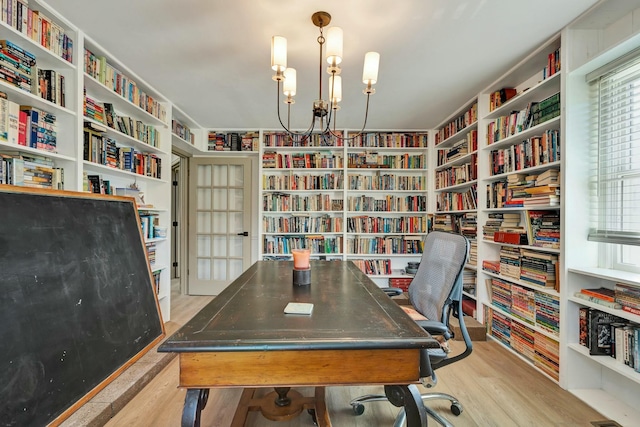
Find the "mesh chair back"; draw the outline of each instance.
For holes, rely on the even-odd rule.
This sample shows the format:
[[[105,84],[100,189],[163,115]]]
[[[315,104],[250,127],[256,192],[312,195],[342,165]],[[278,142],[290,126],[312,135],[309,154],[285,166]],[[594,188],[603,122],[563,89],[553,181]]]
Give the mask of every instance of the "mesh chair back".
[[[459,279],[468,255],[468,241],[463,235],[437,231],[433,231],[426,236],[423,253],[419,267],[408,289],[410,301],[414,308],[429,319],[448,323],[443,316],[447,316],[448,312],[445,308],[452,302],[452,292],[456,283]]]

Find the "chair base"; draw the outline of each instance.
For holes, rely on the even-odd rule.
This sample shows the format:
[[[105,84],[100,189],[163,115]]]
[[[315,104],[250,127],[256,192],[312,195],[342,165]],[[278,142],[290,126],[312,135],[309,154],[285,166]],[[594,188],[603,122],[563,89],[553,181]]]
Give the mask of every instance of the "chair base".
[[[451,395],[443,393],[425,393],[420,396],[423,401],[439,399],[451,401],[450,411],[456,416],[460,415],[463,411],[463,407],[455,397]],[[388,398],[384,395],[378,395],[370,394],[361,396],[350,401],[350,404],[355,415],[360,415],[364,413],[365,408],[363,403],[378,401],[388,401]],[[437,422],[444,427],[453,427],[453,425],[445,418],[431,409],[426,405],[424,404],[426,412]],[[401,408],[394,423],[394,427],[399,427],[403,426],[406,418],[404,408]]]

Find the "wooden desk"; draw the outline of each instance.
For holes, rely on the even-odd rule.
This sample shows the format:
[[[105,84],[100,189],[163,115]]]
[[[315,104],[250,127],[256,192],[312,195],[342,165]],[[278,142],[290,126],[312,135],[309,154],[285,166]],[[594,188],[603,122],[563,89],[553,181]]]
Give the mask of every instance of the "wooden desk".
[[[158,348],[162,352],[179,352],[180,386],[188,388],[181,426],[199,426],[200,412],[206,404],[209,387],[277,388],[270,398],[271,408],[261,408],[263,415],[271,419],[290,419],[306,408],[316,418],[319,426],[331,426],[324,402],[324,386],[368,384],[382,384],[393,405],[406,407],[408,426],[426,426],[426,415],[415,383],[419,381],[422,349],[439,347],[437,341],[419,327],[374,283],[351,262],[333,261],[311,261],[311,286],[292,286],[292,261],[259,261],[247,270],[192,319]],[[256,410],[258,406],[270,402],[257,402],[247,390],[239,403],[246,409],[235,414],[234,425],[243,425],[247,410]],[[287,302],[312,302],[314,306],[312,315],[290,315],[283,312]],[[316,387],[315,398],[287,395],[288,387]]]

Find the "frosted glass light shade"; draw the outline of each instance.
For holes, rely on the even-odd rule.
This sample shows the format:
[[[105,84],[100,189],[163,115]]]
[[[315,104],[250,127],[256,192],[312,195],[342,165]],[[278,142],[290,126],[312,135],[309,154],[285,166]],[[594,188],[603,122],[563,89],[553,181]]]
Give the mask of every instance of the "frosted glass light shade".
[[[342,99],[342,89],[341,76],[336,75],[332,75],[329,79],[329,86],[330,96],[331,102],[335,104],[339,103]],[[330,92],[333,90],[333,93]]]
[[[295,96],[296,92],[297,76],[296,70],[292,68],[287,68],[284,72],[284,77],[285,77],[283,85],[283,92],[285,96],[289,96],[291,97]]]
[[[368,84],[375,84],[377,81],[380,55],[376,52],[367,52],[365,56],[363,71],[363,83]]]
[[[273,36],[271,42],[271,67],[274,71],[278,72],[282,72],[286,69],[287,63],[287,38],[280,36]]]
[[[343,54],[343,30],[339,27],[332,27],[327,29],[326,44],[326,50],[327,62],[331,65],[337,65],[341,63]]]

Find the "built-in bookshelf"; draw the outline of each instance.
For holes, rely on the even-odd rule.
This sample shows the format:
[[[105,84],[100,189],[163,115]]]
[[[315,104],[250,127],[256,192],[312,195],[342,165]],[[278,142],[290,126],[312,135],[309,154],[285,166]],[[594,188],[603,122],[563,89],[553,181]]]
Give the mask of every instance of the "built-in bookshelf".
[[[7,60],[0,81],[0,181],[5,184],[24,185],[48,189],[78,188],[76,139],[77,104],[76,93],[77,71],[74,54],[78,37],[77,29],[69,23],[61,19],[47,6],[35,1],[28,4],[19,2],[16,6],[25,18],[31,17],[31,21],[13,19],[17,13],[17,9],[10,14],[4,14],[0,26],[0,51]],[[56,40],[47,36],[52,30]],[[38,128],[42,129],[38,135]]]
[[[194,155],[204,150],[204,132],[198,123],[196,122],[187,114],[178,107],[174,105],[171,109],[171,144],[172,150],[185,156]]]
[[[290,138],[280,132],[263,131],[261,150],[261,225],[262,241],[261,256],[266,259],[289,256],[291,247],[312,247],[312,256],[327,259],[347,259],[355,261],[367,274],[379,280],[381,286],[389,285],[388,278],[408,276],[404,271],[408,260],[418,261],[422,251],[422,240],[427,231],[427,160],[428,136],[426,132],[368,132],[358,136],[347,131],[329,139],[314,135],[310,138]]]
[[[565,134],[563,138],[561,169],[563,191],[562,204],[567,208],[561,210],[563,235],[561,271],[564,275],[560,291],[563,304],[561,316],[562,324],[561,333],[561,385],[602,414],[604,419],[611,419],[622,425],[637,425],[640,418],[639,400],[640,390],[640,373],[616,357],[594,354],[582,340],[580,314],[586,311],[599,312],[612,316],[628,330],[635,330],[640,322],[640,316],[623,309],[624,305],[629,305],[627,298],[620,300],[616,309],[577,297],[581,290],[604,287],[613,291],[614,297],[622,286],[640,293],[640,275],[611,268],[601,268],[602,250],[606,247],[626,248],[622,245],[609,245],[588,240],[591,218],[582,212],[589,212],[593,189],[590,185],[590,176],[593,172],[589,166],[594,154],[588,148],[592,139],[589,111],[592,89],[586,76],[603,66],[638,49],[640,45],[640,32],[637,26],[629,25],[638,12],[638,4],[634,2],[615,3],[621,8],[612,14],[613,2],[599,2],[596,6],[569,26],[563,34],[572,48],[562,56],[568,66],[564,76],[563,105],[567,112],[563,114]],[[609,332],[617,328],[615,323]]]
[[[479,94],[478,150],[478,225],[481,229],[478,239],[477,299],[481,305],[478,316],[487,326],[488,336],[516,354],[556,382],[560,381],[561,360],[560,353],[561,307],[559,290],[563,284],[558,270],[562,260],[560,182],[562,134],[561,129],[561,82],[563,71],[559,54],[562,37],[556,36],[541,46]]]
[[[165,321],[170,319],[170,266],[171,248],[167,226],[170,222],[170,175],[172,135],[171,122],[172,113],[170,104],[164,97],[97,43],[81,33],[83,91],[82,100],[83,142],[79,156],[82,160],[81,176],[97,176],[115,190],[115,195],[134,187],[138,192],[138,206],[146,209],[145,213],[154,212],[153,215],[141,215],[142,223],[147,218],[154,218],[144,231],[151,232],[153,223],[164,229],[164,238],[146,234],[147,250],[153,249],[153,270],[161,312]]]
[[[478,133],[478,100],[474,97],[437,127],[435,145],[434,183],[433,187],[435,206],[433,221],[433,230],[461,233],[470,240],[470,256],[463,273],[464,310],[466,315],[478,317],[476,297],[477,243],[476,239],[477,233]]]

